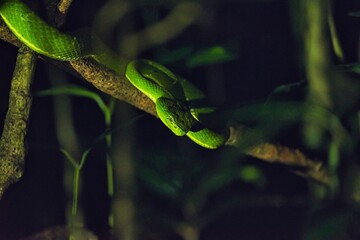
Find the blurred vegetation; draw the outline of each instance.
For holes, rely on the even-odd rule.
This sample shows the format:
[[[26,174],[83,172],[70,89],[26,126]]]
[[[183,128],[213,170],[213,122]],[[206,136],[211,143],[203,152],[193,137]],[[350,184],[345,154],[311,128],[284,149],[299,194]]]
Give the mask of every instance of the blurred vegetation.
[[[53,237],[45,239],[202,240],[231,239],[359,239],[360,168],[359,164],[360,115],[359,106],[360,94],[359,17],[360,1],[294,0],[289,1],[273,0],[179,1],[73,0],[62,30],[71,31],[91,26],[115,53],[126,58],[149,58],[164,64],[174,71],[190,80],[207,94],[211,103],[220,110],[213,120],[222,125],[242,124],[251,129],[251,134],[245,135],[245,144],[252,145],[260,139],[297,149],[310,158],[318,161],[330,172],[330,180],[327,186],[301,176],[301,169],[289,165],[273,164],[248,156],[235,147],[225,146],[215,150],[202,149],[186,138],[177,138],[156,119],[96,90],[73,74],[58,69],[46,61],[39,61],[32,89],[34,96],[27,140],[28,150],[24,175],[19,182],[10,187],[0,202],[0,239],[41,239],[44,235]],[[17,49],[10,44],[0,41],[0,77],[2,81],[0,106],[1,126],[6,115],[9,87]],[[40,14],[51,10],[53,1],[47,0],[39,4]]]

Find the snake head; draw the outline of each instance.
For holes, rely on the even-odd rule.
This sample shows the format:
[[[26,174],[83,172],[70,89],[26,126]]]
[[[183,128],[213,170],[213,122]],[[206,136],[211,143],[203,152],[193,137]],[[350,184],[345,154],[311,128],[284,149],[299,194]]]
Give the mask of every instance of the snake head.
[[[192,127],[198,123],[196,119],[192,116],[190,111],[188,107],[183,103],[177,100],[163,97],[157,99],[156,103],[156,107],[157,113],[162,122],[177,136],[182,136],[186,134]]]

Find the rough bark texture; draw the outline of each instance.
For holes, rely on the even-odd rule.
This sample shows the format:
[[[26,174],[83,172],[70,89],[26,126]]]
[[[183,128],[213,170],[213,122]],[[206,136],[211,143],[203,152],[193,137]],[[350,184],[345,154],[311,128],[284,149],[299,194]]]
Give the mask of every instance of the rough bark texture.
[[[47,61],[60,67],[73,74],[77,75],[76,72],[82,76],[87,81],[101,91],[112,96],[117,99],[124,101],[156,117],[157,115],[153,102],[128,82],[126,78],[123,74],[117,74],[113,71],[89,59],[81,59],[67,63],[43,58]],[[324,184],[330,184],[330,175],[324,166],[317,161],[309,158],[299,150],[289,148],[272,143],[267,143],[258,141],[257,145],[253,145],[249,148],[249,144],[246,148],[242,147],[247,138],[243,133],[246,127],[240,124],[236,124],[229,127],[231,133],[226,145],[240,148],[244,153],[268,162],[289,165],[293,167],[300,167],[303,171],[296,171],[297,174]],[[0,20],[0,38],[17,46],[22,45]]]
[[[101,65],[90,60],[82,59],[78,59],[80,60],[70,62],[71,66],[89,82],[94,86],[100,90],[118,99],[129,103],[130,104],[155,116],[157,116],[154,103],[142,93],[137,89],[128,81],[124,75],[119,75],[105,67]]]
[[[328,186],[332,185],[332,181],[331,176],[322,162],[308,157],[304,153],[297,149],[290,148],[279,144],[266,142],[256,137],[254,139],[251,129],[247,129],[242,125],[235,125],[230,127],[230,135],[226,145],[236,147],[243,150],[242,151],[246,154],[264,161],[289,166],[298,175]]]
[[[9,105],[1,138],[0,143],[0,198],[9,185],[19,180],[23,173],[25,154],[25,138],[31,106],[31,98],[30,87],[37,58],[36,55],[25,47],[21,47],[19,50],[16,64],[11,84],[11,88],[9,98]]]

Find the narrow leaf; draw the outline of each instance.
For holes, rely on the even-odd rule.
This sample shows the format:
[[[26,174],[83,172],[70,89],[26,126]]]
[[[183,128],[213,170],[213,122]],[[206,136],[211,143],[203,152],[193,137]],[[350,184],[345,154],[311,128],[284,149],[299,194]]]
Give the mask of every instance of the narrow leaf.
[[[108,108],[104,102],[98,94],[96,93],[81,87],[74,85],[65,85],[67,86],[58,87],[46,90],[40,91],[35,94],[38,96],[44,96],[65,95],[69,95],[83,97],[89,98],[95,101],[101,110],[105,113],[108,111]]]
[[[186,63],[187,67],[193,68],[195,67],[214,64],[232,60],[236,58],[236,55],[231,51],[223,46],[217,45],[216,45],[201,51],[199,51],[195,53],[188,59]]]

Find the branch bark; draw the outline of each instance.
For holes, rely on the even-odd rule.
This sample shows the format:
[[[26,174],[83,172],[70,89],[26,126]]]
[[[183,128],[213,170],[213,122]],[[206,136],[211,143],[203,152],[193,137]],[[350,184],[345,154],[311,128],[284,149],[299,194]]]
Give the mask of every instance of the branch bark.
[[[89,59],[80,59],[75,61],[71,61],[70,64],[52,60],[51,62],[69,69],[73,69],[81,75],[88,82],[101,91],[112,96],[117,99],[127,102],[136,107],[156,117],[157,116],[154,104],[143,94],[129,83],[124,75],[119,75],[104,66]],[[243,130],[247,127],[240,125],[234,125],[229,127],[231,133],[226,145],[230,146],[234,146],[242,150],[246,154],[250,155],[265,161],[273,163],[278,163],[294,167],[304,168],[304,171],[297,171],[298,174],[305,177],[327,185],[331,185],[331,181],[330,175],[324,167],[317,161],[309,158],[298,150],[271,143],[259,143],[249,148],[241,148],[242,144],[247,138],[243,136]],[[21,45],[18,41],[0,20],[0,38],[17,46]],[[45,58],[44,60],[49,61]]]
[[[25,153],[25,137],[27,129],[31,105],[31,95],[30,88],[37,59],[36,55],[26,47],[21,47],[19,50],[16,64],[11,84],[11,88],[9,98],[9,105],[2,134],[0,141],[0,197],[1,197],[9,185],[19,180],[23,173]]]
[[[303,153],[300,150],[287,147],[279,144],[263,141],[257,137],[254,138],[252,130],[241,125],[235,125],[230,127],[230,135],[226,145],[235,147],[241,149],[245,154],[270,163],[281,164],[287,166],[297,174],[300,176],[310,179],[327,186],[332,186],[332,179],[330,174],[321,161],[309,158]],[[251,138],[253,142],[248,143]]]
[[[81,59],[70,62],[71,66],[86,80],[99,90],[114,97],[119,100],[127,102],[132,105],[140,109],[153,115],[153,116],[157,116],[154,103],[141,92],[137,89],[128,81],[124,75],[118,75],[113,71],[109,69],[102,65],[88,59]]]

